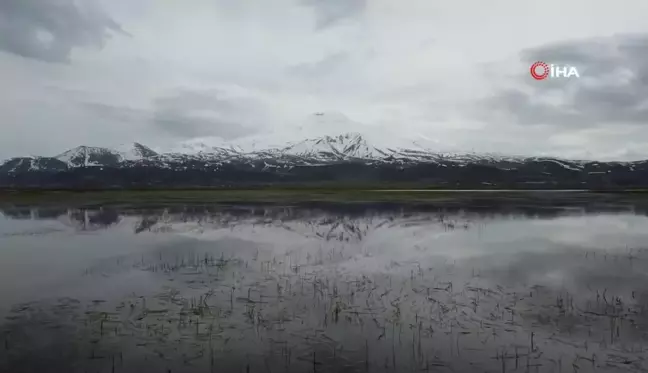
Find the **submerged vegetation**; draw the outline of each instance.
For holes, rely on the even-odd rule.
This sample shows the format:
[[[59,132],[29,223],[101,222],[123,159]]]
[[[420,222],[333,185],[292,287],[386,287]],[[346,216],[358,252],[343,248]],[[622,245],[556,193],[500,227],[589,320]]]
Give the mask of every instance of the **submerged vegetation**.
[[[72,209],[48,217],[80,234],[72,237],[51,230],[38,235],[4,235],[8,242],[38,244],[58,252],[56,237],[66,237],[59,245],[68,247],[75,241],[104,246],[115,252],[95,260],[70,277],[86,290],[43,293],[31,301],[13,306],[1,328],[0,371],[23,372],[430,372],[529,372],[646,371],[648,363],[644,346],[648,335],[648,294],[644,287],[648,249],[640,245],[642,225],[647,219],[612,216],[607,221],[566,210],[548,215],[546,209],[492,210],[483,213],[481,207],[465,205],[463,209],[416,210],[328,209],[273,207],[232,208],[184,207],[82,210]],[[593,241],[551,241],[580,226],[578,235]],[[601,235],[620,225],[638,227],[611,237]],[[103,230],[88,231],[93,224],[101,224]],[[620,237],[614,248],[605,246]],[[130,249],[118,247],[128,241]],[[106,214],[102,221],[94,213]]]

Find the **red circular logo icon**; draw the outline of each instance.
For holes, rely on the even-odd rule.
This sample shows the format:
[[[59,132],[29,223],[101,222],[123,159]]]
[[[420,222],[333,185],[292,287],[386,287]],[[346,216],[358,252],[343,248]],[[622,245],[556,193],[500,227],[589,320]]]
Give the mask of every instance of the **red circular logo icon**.
[[[549,67],[546,63],[541,61],[536,61],[538,62],[533,63],[530,68],[530,73],[533,78],[537,80],[542,80],[548,77],[550,71]],[[542,70],[539,74],[538,70]]]

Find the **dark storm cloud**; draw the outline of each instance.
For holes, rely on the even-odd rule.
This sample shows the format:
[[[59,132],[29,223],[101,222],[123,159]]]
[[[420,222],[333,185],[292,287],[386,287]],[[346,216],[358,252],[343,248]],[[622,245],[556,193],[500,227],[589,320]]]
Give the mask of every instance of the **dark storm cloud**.
[[[594,126],[606,123],[621,123],[643,125],[648,121],[648,35],[621,35],[608,38],[601,38],[549,45],[523,51],[521,55],[523,62],[530,64],[539,60],[549,63],[571,65],[577,67],[581,78],[577,80],[553,79],[538,82],[532,79],[527,72],[521,73],[524,86],[499,93],[487,101],[487,110],[496,110],[507,112],[513,115],[519,124],[543,124],[582,127]],[[562,97],[558,103],[549,103],[541,99],[553,97]]]
[[[222,92],[214,91],[190,91],[186,90],[171,96],[162,97],[155,100],[155,108],[153,123],[156,128],[181,138],[190,138],[204,136],[218,136],[228,140],[251,134],[259,129],[254,127],[255,121],[260,119],[260,113],[262,109],[256,101],[250,99],[226,97]]]
[[[71,50],[77,47],[102,47],[113,32],[124,33],[119,25],[107,15],[91,0],[80,1],[70,0],[0,0],[0,50],[26,57],[49,62],[69,62]]]
[[[303,3],[313,8],[316,14],[317,24],[317,29],[324,29],[335,25],[341,21],[354,17],[363,13],[367,5],[367,0],[303,0]]]

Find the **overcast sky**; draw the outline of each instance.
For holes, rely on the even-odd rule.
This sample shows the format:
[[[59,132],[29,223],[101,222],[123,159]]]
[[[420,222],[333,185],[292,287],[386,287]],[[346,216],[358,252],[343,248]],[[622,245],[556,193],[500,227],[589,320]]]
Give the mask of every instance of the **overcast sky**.
[[[416,0],[31,0],[0,0],[0,158],[28,154],[54,155],[77,145],[110,146],[136,141],[162,149],[187,141],[228,142],[255,138],[282,141],[342,131],[361,131],[388,142],[397,136],[426,139],[438,149],[531,155],[544,154],[575,158],[628,159],[648,158],[648,0],[548,0],[532,2],[516,0],[466,0],[444,1]],[[528,67],[535,61],[576,66],[581,78],[534,81]]]

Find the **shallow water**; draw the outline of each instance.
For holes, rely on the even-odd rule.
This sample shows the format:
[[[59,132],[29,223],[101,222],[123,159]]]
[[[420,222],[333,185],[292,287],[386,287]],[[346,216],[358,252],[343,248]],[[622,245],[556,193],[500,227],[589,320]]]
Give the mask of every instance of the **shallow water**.
[[[25,208],[4,209],[0,218],[0,315],[5,319],[0,328],[0,372],[380,372],[438,371],[461,372],[606,372],[647,370],[648,294],[648,218],[627,207],[597,209],[510,209],[466,207],[462,210],[409,207],[382,209],[370,206],[331,205],[319,208],[245,206],[189,206],[149,209],[127,208],[79,209]]]

